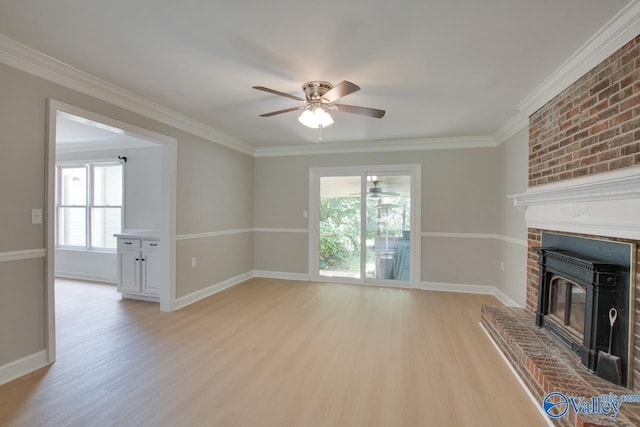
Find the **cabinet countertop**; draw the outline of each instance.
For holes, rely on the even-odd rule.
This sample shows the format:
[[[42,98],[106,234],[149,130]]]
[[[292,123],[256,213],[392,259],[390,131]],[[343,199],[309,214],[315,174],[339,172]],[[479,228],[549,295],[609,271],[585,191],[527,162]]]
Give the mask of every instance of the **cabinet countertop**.
[[[123,232],[115,234],[113,235],[117,238],[126,239],[134,239],[151,240],[160,241],[160,230],[127,230]]]

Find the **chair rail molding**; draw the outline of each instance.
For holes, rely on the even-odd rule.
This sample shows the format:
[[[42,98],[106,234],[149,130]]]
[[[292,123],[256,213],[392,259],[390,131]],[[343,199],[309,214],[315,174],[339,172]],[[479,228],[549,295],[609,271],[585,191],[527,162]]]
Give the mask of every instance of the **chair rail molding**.
[[[0,262],[8,262],[22,260],[38,258],[44,258],[46,255],[46,249],[43,248],[39,249],[34,249],[15,251],[4,252],[0,252]]]

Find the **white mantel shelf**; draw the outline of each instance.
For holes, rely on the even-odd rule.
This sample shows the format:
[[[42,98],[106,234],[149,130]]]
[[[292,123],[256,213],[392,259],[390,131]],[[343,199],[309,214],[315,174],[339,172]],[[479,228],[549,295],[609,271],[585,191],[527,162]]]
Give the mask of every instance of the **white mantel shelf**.
[[[515,207],[525,212],[526,223],[528,228],[589,234],[600,236],[615,237],[640,240],[640,167],[633,167],[528,188],[526,193],[510,195]]]

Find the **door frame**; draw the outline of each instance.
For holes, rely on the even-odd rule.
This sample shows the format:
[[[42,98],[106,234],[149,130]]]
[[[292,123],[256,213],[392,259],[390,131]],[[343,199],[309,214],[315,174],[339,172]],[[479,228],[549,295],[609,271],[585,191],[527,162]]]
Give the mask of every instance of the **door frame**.
[[[418,288],[420,283],[421,271],[421,222],[422,192],[421,187],[422,181],[421,164],[390,164],[383,165],[344,166],[338,167],[313,167],[309,169],[309,223],[308,272],[310,280],[317,281],[369,285],[391,287]],[[410,175],[411,185],[410,239],[412,243],[410,254],[410,281],[367,279],[363,273],[360,279],[320,276],[319,271],[319,222],[320,200],[320,178],[332,176],[361,176],[361,197],[366,197],[366,174],[381,175],[389,174]],[[365,211],[364,203],[361,209]],[[364,231],[363,223],[360,228]]]
[[[176,205],[177,183],[177,139],[128,123],[95,113],[91,111],[49,98],[47,102],[45,181],[45,239],[46,247],[45,284],[46,312],[45,316],[46,326],[46,346],[48,362],[53,364],[56,356],[55,333],[55,297],[54,293],[55,273],[55,193],[56,171],[56,144],[57,112],[63,112],[121,129],[127,133],[159,144],[162,151],[161,194],[161,228],[160,239],[167,243],[163,248],[161,254],[162,276],[164,280],[160,287],[160,311],[174,311],[176,306]]]

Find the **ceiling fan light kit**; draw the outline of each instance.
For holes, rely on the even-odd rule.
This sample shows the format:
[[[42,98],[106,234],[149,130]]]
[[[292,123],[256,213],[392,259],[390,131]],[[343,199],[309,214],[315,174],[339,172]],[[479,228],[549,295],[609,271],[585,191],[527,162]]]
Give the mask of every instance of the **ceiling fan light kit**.
[[[322,106],[318,105],[306,110],[302,113],[298,119],[300,123],[310,128],[316,129],[320,127],[324,128],[334,123],[334,121],[330,114],[326,111],[324,109]]]
[[[305,104],[305,105],[267,113],[259,115],[262,117],[267,117],[288,112],[304,110],[298,119],[300,123],[310,128],[317,129],[318,131],[316,143],[320,141],[322,128],[329,126],[335,122],[327,110],[346,112],[363,115],[375,118],[381,118],[385,115],[385,111],[371,108],[340,104],[336,104],[335,101],[361,89],[358,86],[348,81],[343,81],[336,86],[324,81],[311,81],[304,84],[302,87],[306,99],[261,86],[255,86],[252,88],[292,99]]]

